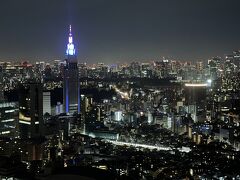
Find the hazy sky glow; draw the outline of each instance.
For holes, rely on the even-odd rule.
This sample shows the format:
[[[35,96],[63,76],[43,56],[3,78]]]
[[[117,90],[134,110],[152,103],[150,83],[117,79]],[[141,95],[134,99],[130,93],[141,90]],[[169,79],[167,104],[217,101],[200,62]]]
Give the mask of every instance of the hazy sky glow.
[[[232,51],[240,48],[240,25],[239,21],[240,13],[239,9],[240,5],[240,0],[5,0],[0,3],[0,60],[21,60],[21,59],[34,61],[41,60],[63,59],[65,54],[67,42],[68,25],[72,23],[73,35],[73,40],[76,47],[79,60],[84,60],[90,63],[100,61],[108,63],[120,61],[154,59],[159,59],[163,56],[189,60],[203,60],[216,55],[223,55]]]

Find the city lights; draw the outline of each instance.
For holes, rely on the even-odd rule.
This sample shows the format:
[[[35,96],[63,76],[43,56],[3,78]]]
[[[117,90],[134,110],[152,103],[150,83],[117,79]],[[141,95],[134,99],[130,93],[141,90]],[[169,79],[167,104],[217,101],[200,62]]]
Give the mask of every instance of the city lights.
[[[183,179],[240,179],[240,95],[240,49],[239,16],[240,1],[226,1],[219,3],[212,1],[197,1],[187,0],[183,3],[178,0],[169,1],[114,1],[110,0],[72,1],[16,1],[2,1],[0,7],[1,20],[0,39],[0,179],[16,179],[20,180],[39,179],[67,179],[71,180],[80,179],[113,180],[130,179],[134,180]]]

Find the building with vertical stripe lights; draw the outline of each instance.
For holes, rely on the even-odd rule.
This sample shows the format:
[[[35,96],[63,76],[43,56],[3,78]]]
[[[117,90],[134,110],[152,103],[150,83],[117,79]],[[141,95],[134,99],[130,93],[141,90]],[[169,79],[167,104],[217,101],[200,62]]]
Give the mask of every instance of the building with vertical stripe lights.
[[[70,24],[69,31],[68,42],[66,51],[66,55],[64,71],[63,86],[63,98],[64,108],[65,112],[71,114],[76,113],[80,113],[80,88],[79,77],[78,68],[77,63],[78,65],[75,47],[73,43],[73,39],[71,26]]]

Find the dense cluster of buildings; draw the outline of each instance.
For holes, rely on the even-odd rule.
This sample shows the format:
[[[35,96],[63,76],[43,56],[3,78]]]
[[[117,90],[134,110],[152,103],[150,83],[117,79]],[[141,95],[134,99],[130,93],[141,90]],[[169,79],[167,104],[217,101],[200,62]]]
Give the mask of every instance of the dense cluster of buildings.
[[[160,179],[171,178],[175,179],[192,178],[200,179],[223,178],[240,178],[240,171],[235,167],[240,161],[240,128],[239,123],[240,105],[240,74],[239,70],[240,62],[240,51],[235,51],[223,58],[215,57],[207,61],[187,62],[168,59],[154,60],[144,62],[119,63],[108,65],[101,63],[95,64],[79,63],[73,42],[72,32],[70,27],[65,60],[56,60],[51,63],[46,63],[42,61],[32,64],[28,62],[1,62],[0,68],[0,175],[2,179],[11,177],[26,178],[50,178],[62,173],[96,178],[89,172],[93,171],[100,177],[115,179],[127,178],[132,179]],[[78,174],[78,168],[90,173]]]

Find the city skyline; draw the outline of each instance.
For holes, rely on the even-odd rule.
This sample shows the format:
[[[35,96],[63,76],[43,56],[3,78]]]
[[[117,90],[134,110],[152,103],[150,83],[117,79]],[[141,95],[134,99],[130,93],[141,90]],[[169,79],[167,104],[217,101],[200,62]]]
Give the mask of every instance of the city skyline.
[[[25,180],[34,179],[69,179],[146,180],[169,179],[240,179],[240,141],[240,39],[238,19],[240,14],[238,8],[240,4],[236,1],[216,0],[203,0],[199,1],[185,0],[89,0],[85,1],[81,0],[10,0],[2,2],[0,8],[0,180],[13,179]]]
[[[239,44],[240,36],[238,33],[240,29],[240,25],[236,23],[239,16],[237,8],[240,2],[233,0],[231,2],[224,0],[208,2],[208,1],[191,2],[187,0],[179,2],[174,0],[170,2],[164,1],[151,1],[151,3],[144,1],[121,1],[112,2],[108,0],[98,1],[92,0],[87,2],[81,1],[42,1],[32,2],[27,0],[19,2],[12,0],[3,2],[0,8],[2,27],[0,30],[0,60],[12,60],[10,61],[28,60],[32,62],[44,60],[45,61],[51,61],[54,59],[64,59],[65,55],[64,51],[68,25],[72,24],[75,36],[76,48],[78,60],[90,63],[101,62],[108,63],[132,61],[154,60],[162,58],[163,56],[182,60],[198,61],[196,60],[205,60],[214,56],[222,56],[231,53],[232,50],[239,49]]]

